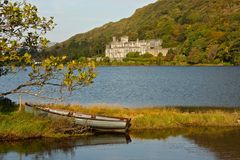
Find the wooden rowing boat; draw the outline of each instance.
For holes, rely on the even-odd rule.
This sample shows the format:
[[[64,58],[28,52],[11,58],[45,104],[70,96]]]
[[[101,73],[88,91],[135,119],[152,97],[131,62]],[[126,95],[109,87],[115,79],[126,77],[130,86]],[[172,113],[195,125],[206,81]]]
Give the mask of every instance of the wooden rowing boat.
[[[54,109],[38,106],[40,105],[28,104],[30,103],[25,103],[26,107],[29,107],[38,111],[39,112],[48,116],[57,116],[73,118],[76,125],[77,124],[83,126],[89,127],[91,129],[95,129],[93,130],[108,132],[108,131],[113,132],[127,132],[129,129],[131,125],[130,123],[131,119],[125,118],[116,117],[104,116],[98,116],[86,114],[82,114],[80,113],[63,110]]]

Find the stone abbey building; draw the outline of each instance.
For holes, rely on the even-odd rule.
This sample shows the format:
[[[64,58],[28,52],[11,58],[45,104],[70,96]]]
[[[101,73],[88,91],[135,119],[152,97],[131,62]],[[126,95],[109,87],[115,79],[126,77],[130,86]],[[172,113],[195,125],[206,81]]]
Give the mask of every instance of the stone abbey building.
[[[169,49],[165,48],[162,48],[162,40],[145,40],[129,41],[128,35],[123,37],[121,37],[119,41],[116,37],[113,37],[113,41],[108,45],[106,46],[105,55],[105,56],[110,58],[110,60],[121,60],[124,58],[126,58],[126,55],[130,52],[139,52],[141,56],[142,55],[146,53],[149,53],[153,55],[154,56],[158,56],[159,53],[162,53],[165,57]]]

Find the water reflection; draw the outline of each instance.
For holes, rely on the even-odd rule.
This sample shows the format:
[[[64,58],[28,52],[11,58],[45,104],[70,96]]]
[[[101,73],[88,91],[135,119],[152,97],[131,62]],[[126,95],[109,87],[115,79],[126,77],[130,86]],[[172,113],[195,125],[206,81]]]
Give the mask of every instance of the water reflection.
[[[0,147],[0,155],[5,155],[3,154],[15,152],[26,156],[33,154],[35,154],[37,158],[40,155],[44,155],[48,157],[52,155],[53,154],[60,152],[64,153],[67,155],[69,153],[73,153],[76,148],[80,147],[93,146],[102,145],[123,144],[127,144],[131,142],[129,135],[121,134],[107,135],[109,134],[98,134],[100,135],[88,136],[80,137],[76,137],[60,139],[49,138],[43,139],[36,139],[20,141],[12,142],[1,142]]]
[[[232,129],[234,128],[225,128],[221,129],[217,128],[189,128],[187,129],[171,129],[158,131],[154,130],[149,130],[142,132],[143,131],[138,131],[132,132],[132,137],[138,138],[141,139],[145,139],[153,140],[151,139],[160,140],[166,140],[170,138],[168,137],[177,137],[181,136],[192,142],[200,147],[207,149],[210,152],[214,153],[217,159],[226,160],[240,160],[240,128]]]
[[[134,141],[130,144],[131,140],[128,136],[122,135],[100,135],[84,137],[80,137],[61,139],[53,139],[31,140],[15,142],[0,142],[0,160],[17,159],[50,159],[54,160],[73,159],[120,159],[151,159],[155,160],[160,159],[200,159],[198,160],[206,159],[213,160],[217,159],[226,160],[236,160],[240,159],[240,141],[239,137],[240,133],[240,129],[233,129],[227,128],[223,129],[209,128],[193,129],[195,128],[190,128],[186,129],[153,130],[139,131],[132,131],[131,136]]]
[[[210,151],[214,153],[218,159],[227,160],[240,160],[240,137],[239,139],[240,134],[240,130],[231,130],[233,131],[225,132],[218,132],[215,134],[214,135],[206,133],[188,135],[186,137],[193,140],[197,145],[208,149]]]

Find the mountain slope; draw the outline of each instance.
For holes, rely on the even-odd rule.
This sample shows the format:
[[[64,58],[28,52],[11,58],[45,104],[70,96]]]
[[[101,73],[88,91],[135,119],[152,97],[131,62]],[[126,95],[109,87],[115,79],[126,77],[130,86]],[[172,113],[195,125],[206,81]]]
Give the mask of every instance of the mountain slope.
[[[190,63],[204,63],[216,61],[221,61],[232,62],[239,59],[238,47],[237,50],[230,47],[234,46],[239,46],[240,28],[240,0],[160,0],[155,3],[151,4],[139,9],[129,18],[123,19],[118,22],[105,24],[104,26],[94,29],[86,33],[78,34],[63,42],[54,46],[49,50],[56,55],[62,55],[67,53],[70,57],[91,56],[104,53],[105,45],[111,41],[113,36],[119,36],[128,35],[130,40],[143,39],[153,39],[160,38],[164,40],[163,47],[176,47],[175,54],[185,55]]]

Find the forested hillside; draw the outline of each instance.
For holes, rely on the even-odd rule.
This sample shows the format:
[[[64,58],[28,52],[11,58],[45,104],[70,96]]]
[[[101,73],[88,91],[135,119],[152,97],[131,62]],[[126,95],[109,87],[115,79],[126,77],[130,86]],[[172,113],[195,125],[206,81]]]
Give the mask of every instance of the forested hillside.
[[[173,61],[186,62],[191,64],[204,63],[227,63],[240,64],[240,0],[160,0],[154,3],[137,10],[130,18],[123,19],[118,22],[105,24],[104,26],[97,28],[86,33],[78,34],[64,42],[56,45],[50,49],[51,53],[58,55],[68,54],[71,57],[77,58],[81,56],[89,57],[104,53],[105,45],[111,41],[113,36],[119,36],[128,35],[131,40],[142,39],[153,39],[160,38],[164,40],[163,46],[174,48],[174,51],[168,54],[166,61]]]

